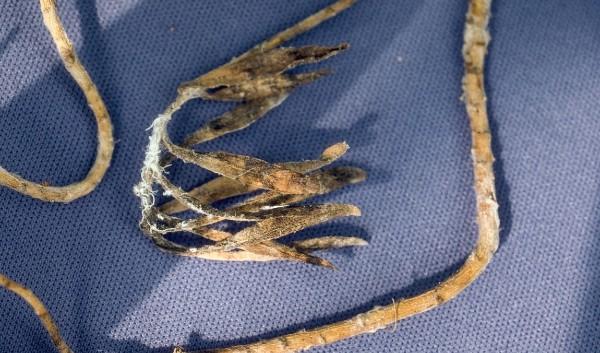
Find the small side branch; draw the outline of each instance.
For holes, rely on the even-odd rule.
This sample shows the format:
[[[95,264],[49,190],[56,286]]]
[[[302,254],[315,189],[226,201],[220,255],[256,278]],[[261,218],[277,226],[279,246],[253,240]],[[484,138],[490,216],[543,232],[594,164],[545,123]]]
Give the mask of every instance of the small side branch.
[[[84,94],[88,104],[96,119],[98,143],[95,162],[84,179],[66,186],[49,186],[40,184],[27,180],[0,167],[0,184],[21,193],[43,201],[67,203],[91,193],[102,179],[110,165],[114,147],[112,125],[107,109],[98,91],[91,78],[80,61],[64,29],[59,16],[55,0],[40,0],[41,11],[44,23],[54,42],[64,66]]]

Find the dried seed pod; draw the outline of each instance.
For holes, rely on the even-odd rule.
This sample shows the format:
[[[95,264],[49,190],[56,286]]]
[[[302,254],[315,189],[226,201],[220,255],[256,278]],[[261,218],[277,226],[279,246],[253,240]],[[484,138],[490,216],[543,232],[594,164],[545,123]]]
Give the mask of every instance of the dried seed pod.
[[[257,190],[256,187],[247,186],[235,180],[224,177],[218,177],[188,192],[192,196],[198,199],[200,202],[210,204],[228,198],[245,194]],[[300,173],[308,173],[328,165],[332,163],[345,154],[349,147],[344,141],[333,145],[324,150],[319,160],[312,160],[297,162],[292,162],[277,164],[285,168]],[[168,214],[178,213],[189,209],[176,200],[171,200],[160,207],[161,211]],[[362,170],[360,180],[356,179],[356,182],[366,179],[366,174]],[[358,169],[354,172],[359,174]]]

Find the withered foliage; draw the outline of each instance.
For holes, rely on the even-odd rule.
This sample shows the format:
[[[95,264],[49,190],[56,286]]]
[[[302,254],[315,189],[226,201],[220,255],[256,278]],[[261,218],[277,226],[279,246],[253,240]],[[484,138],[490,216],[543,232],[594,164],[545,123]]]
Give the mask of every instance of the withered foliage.
[[[350,6],[354,1],[340,1],[255,47],[224,65],[179,86],[177,99],[154,122],[140,182],[134,190],[141,200],[142,212],[141,228],[161,249],[180,255],[216,260],[239,261],[289,260],[333,268],[329,261],[310,254],[314,251],[350,246],[366,245],[365,241],[356,237],[331,236],[295,242],[290,245],[281,244],[278,239],[308,227],[342,217],[361,215],[359,210],[355,205],[341,204],[325,204],[309,205],[299,204],[314,196],[326,194],[345,186],[363,181],[367,175],[362,169],[351,167],[338,167],[323,169],[344,155],[349,147],[344,141],[330,146],[323,151],[319,159],[296,162],[272,163],[258,158],[221,151],[213,152],[199,152],[193,147],[250,126],[284,101],[297,87],[307,85],[328,74],[328,70],[294,74],[288,71],[293,68],[322,61],[341,53],[349,47],[347,43],[331,46],[278,47],[285,41],[312,28]],[[234,109],[206,123],[179,144],[172,142],[167,132],[167,125],[174,113],[190,100],[196,99],[240,102]],[[167,177],[170,164],[177,160],[200,167],[218,175],[215,179],[188,191],[184,191]],[[169,235],[176,232],[188,232],[213,242],[209,245],[197,247],[185,246],[173,241]],[[215,208],[214,203],[231,197],[248,195],[245,200],[224,209]],[[173,199],[158,208],[155,203],[155,184]],[[234,234],[223,231],[222,222],[239,222],[244,227]],[[175,215],[184,211],[193,211],[196,216],[183,218]]]
[[[348,147],[342,143],[327,148],[318,160],[275,164],[251,157],[222,152],[202,153],[191,150],[190,146],[245,128],[282,102],[295,87],[318,78],[322,72],[294,76],[284,73],[287,69],[300,64],[315,62],[334,55],[347,46],[291,48],[276,49],[282,43],[315,26],[353,4],[355,0],[339,0],[332,5],[277,35],[229,63],[181,87],[180,94],[167,110],[155,120],[140,182],[135,190],[142,203],[142,228],[162,249],[182,255],[218,260],[249,261],[291,260],[331,267],[328,261],[308,254],[314,250],[363,245],[364,241],[355,237],[328,236],[295,242],[288,245],[278,243],[277,239],[309,226],[340,217],[359,215],[356,206],[343,204],[297,205],[312,196],[330,192],[338,188],[364,180],[365,173],[358,168],[342,167],[321,170],[345,153]],[[484,68],[489,40],[488,24],[492,0],[469,0],[464,36],[463,57],[464,61],[463,94],[471,129],[474,183],[477,205],[478,240],[470,255],[456,272],[433,288],[409,298],[395,299],[391,303],[330,324],[247,344],[211,350],[212,353],[289,353],[302,351],[379,330],[412,316],[436,308],[457,296],[481,275],[491,261],[499,245],[499,228],[498,207],[494,183],[493,158],[484,84]],[[166,127],[173,114],[187,101],[194,98],[241,101],[242,105],[207,124],[179,145],[172,144],[166,132]],[[30,290],[0,273],[0,286],[16,294],[29,304],[49,334],[58,351],[64,353],[71,352],[41,300]],[[165,176],[169,161],[174,158],[197,165],[221,176],[187,193],[175,185]],[[199,248],[182,246],[167,239],[169,233],[186,231],[210,240],[213,244]],[[261,192],[223,210],[215,209],[213,202],[252,192]],[[160,207],[155,205],[153,184],[159,184],[174,199]],[[223,221],[247,222],[246,227],[233,235],[214,226]],[[194,218],[183,219],[174,215],[190,209],[198,215]],[[182,347],[176,347],[173,353],[186,353]],[[162,148],[171,153],[163,155]]]

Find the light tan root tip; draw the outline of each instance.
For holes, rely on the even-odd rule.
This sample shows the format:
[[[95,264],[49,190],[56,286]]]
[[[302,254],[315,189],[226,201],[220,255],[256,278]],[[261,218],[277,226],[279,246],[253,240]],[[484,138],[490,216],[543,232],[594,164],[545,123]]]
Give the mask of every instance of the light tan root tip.
[[[32,309],[48,333],[54,345],[60,353],[73,353],[62,337],[58,328],[54,322],[50,314],[42,302],[31,290],[2,274],[0,274],[0,286],[17,295],[27,303]]]
[[[43,201],[56,202],[69,202],[84,196],[93,191],[102,179],[110,165],[114,147],[112,126],[107,109],[98,91],[91,78],[80,61],[64,29],[58,14],[55,0],[40,0],[41,11],[45,25],[55,44],[61,59],[66,69],[85,95],[86,100],[96,119],[98,144],[96,158],[90,170],[83,180],[64,186],[50,186],[29,181],[0,167],[0,184],[21,193]]]
[[[354,205],[329,204],[298,206],[301,202],[365,180],[366,174],[362,169],[351,167],[338,167],[323,169],[343,156],[349,148],[345,141],[325,148],[319,159],[296,162],[273,163],[254,157],[224,152],[198,152],[191,147],[249,127],[283,102],[297,87],[310,84],[329,72],[324,70],[298,74],[287,72],[294,67],[316,63],[335,56],[349,47],[347,43],[331,46],[278,47],[285,41],[312,28],[350,6],[354,1],[339,1],[225,64],[193,80],[181,84],[178,89],[179,95],[154,122],[139,183],[133,190],[141,200],[142,216],[140,227],[161,249],[177,255],[224,261],[263,261],[286,260],[334,269],[334,265],[329,261],[311,254],[311,251],[365,245],[364,241],[355,238],[327,237],[298,242],[288,246],[279,242],[281,238],[309,227],[342,217],[359,216],[361,211]],[[241,102],[234,109],[208,122],[186,138],[182,144],[173,143],[167,132],[167,125],[175,114],[188,100],[198,99]],[[171,182],[166,171],[170,163],[178,159],[215,173],[218,177],[187,192]],[[168,235],[174,232],[187,232],[209,240],[212,244],[199,247],[182,246],[169,240]],[[213,203],[236,196],[248,196],[245,200],[223,210],[216,208]],[[222,222],[239,222],[246,226],[234,234],[225,232],[214,226]],[[159,208],[155,204],[156,184],[162,189],[164,195],[173,198]],[[184,219],[174,215],[185,211],[192,211],[195,215]]]

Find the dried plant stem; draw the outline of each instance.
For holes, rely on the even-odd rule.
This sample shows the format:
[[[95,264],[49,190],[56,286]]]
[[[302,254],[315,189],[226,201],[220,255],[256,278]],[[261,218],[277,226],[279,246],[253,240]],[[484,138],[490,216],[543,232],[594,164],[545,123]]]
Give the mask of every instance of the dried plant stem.
[[[59,330],[47,309],[42,302],[31,290],[0,273],[0,287],[3,287],[21,297],[32,309],[48,333],[53,343],[60,353],[72,353],[70,348],[61,336]]]
[[[257,51],[267,51],[277,47],[299,35],[308,31],[314,28],[323,22],[333,17],[352,6],[358,0],[340,0],[310,16],[291,27],[277,34],[271,38],[263,42],[237,58],[240,59],[252,54]]]
[[[489,128],[484,87],[484,61],[489,40],[487,28],[490,12],[491,0],[471,0],[467,15],[464,39],[463,55],[465,64],[465,73],[463,82],[464,98],[471,126],[472,142],[472,153],[479,233],[477,244],[462,266],[457,272],[434,288],[411,298],[394,300],[392,304],[382,307],[378,307],[349,319],[313,329],[282,336],[256,343],[210,351],[216,353],[246,353],[250,352],[273,353],[285,353],[301,351],[312,347],[331,343],[362,334],[374,332],[405,318],[430,310],[454,298],[473,282],[486,268],[498,247],[499,239],[499,222],[495,192],[493,166],[494,159],[491,148],[491,136]],[[182,352],[180,347],[175,351]]]
[[[99,184],[110,164],[114,147],[112,125],[105,105],[95,85],[77,56],[72,44],[68,38],[59,17],[55,0],[39,0],[44,23],[56,46],[61,59],[65,67],[85,95],[88,104],[96,119],[98,144],[95,162],[84,179],[66,186],[48,186],[29,181],[0,167],[0,184],[21,193],[40,200],[54,202],[69,202],[88,194]]]

